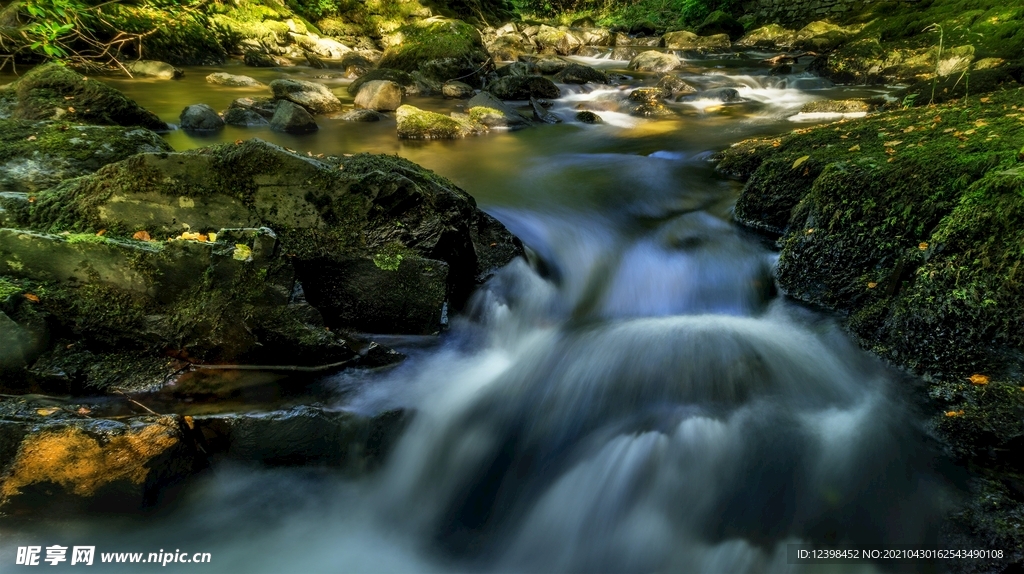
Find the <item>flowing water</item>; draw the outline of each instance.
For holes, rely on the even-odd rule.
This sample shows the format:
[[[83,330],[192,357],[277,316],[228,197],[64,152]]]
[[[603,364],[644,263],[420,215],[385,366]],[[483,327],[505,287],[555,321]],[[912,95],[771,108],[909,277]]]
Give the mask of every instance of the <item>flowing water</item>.
[[[620,86],[569,87],[551,109],[567,123],[450,142],[399,142],[392,122],[356,125],[322,118],[320,133],[301,137],[232,128],[205,140],[174,131],[167,139],[178,149],[256,135],[310,153],[396,152],[457,181],[529,246],[530,261],[517,261],[496,274],[439,340],[404,349],[411,358],[391,371],[374,374],[339,373],[323,381],[335,408],[373,414],[397,407],[417,413],[383,468],[368,477],[350,480],[319,470],[217,468],[169,507],[150,517],[41,521],[15,534],[11,543],[95,544],[108,550],[212,552],[211,567],[176,565],[181,571],[280,572],[746,572],[805,571],[787,561],[787,543],[932,543],[952,492],[938,468],[942,461],[907,398],[915,382],[884,367],[854,346],[830,318],[780,298],[771,279],[775,255],[728,221],[739,185],[714,175],[708,153],[748,136],[792,130],[801,105],[815,99],[867,94],[833,87],[808,75],[772,78],[753,56],[691,62],[683,76],[704,88],[734,87],[744,101],[732,104],[700,100],[672,105],[674,118],[654,121],[601,110],[605,124],[592,126],[571,121],[578,104],[623,99],[631,89],[656,79],[637,75]],[[169,121],[189,103],[205,102],[222,109],[233,98],[258,91],[207,86],[201,79],[210,69],[193,69],[182,82],[115,81],[118,86]],[[621,72],[626,62],[587,58],[586,63]],[[423,99],[411,103],[434,109],[455,109],[457,103]],[[92,569],[126,572],[127,565],[96,565]],[[872,571],[873,566],[829,567],[839,571]],[[281,72],[245,69],[268,80]],[[295,68],[287,72],[305,78],[317,72]]]

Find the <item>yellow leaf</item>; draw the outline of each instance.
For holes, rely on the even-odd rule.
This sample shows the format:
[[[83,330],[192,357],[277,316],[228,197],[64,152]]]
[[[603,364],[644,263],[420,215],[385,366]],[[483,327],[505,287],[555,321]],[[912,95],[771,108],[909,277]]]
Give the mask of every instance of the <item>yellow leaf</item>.
[[[985,385],[989,383],[989,377],[985,375],[979,374],[975,374],[967,378],[972,384],[977,385]]]
[[[854,152],[855,151],[859,151],[861,150],[861,146],[858,144],[851,147],[850,147],[848,151]]]
[[[27,293],[22,296],[26,299],[31,302],[36,303],[40,302],[40,298],[36,295],[31,293]]]
[[[48,416],[53,414],[59,411],[61,409],[54,407],[50,407],[48,408],[36,409],[36,414],[42,416]]]
[[[217,233],[212,232],[208,234],[209,241],[212,242],[216,242],[217,240]]]
[[[242,244],[236,244],[235,249],[233,253],[233,259],[241,261],[246,261],[250,259],[252,255],[252,249],[248,245]]]
[[[809,235],[814,233],[815,231],[815,229],[814,228],[810,228],[805,231],[805,234]]]
[[[887,147],[894,147],[899,145],[903,143],[903,141],[901,140],[895,140],[893,141],[885,142],[883,145]]]
[[[956,417],[963,416],[965,411],[961,410],[959,411],[947,411],[945,414],[946,417]]]
[[[805,155],[797,159],[793,164],[792,169],[796,169],[809,159],[809,156]]]
[[[867,283],[867,288],[869,289],[873,289],[877,287],[878,283],[876,282],[871,282]]]
[[[918,246],[919,250],[923,250],[921,251],[928,249],[929,245],[927,242],[920,242]]]
[[[96,236],[101,237],[105,235],[107,231],[106,229],[100,229],[96,234]]]
[[[27,139],[27,141],[35,141],[37,138],[37,136],[35,135],[30,135]]]

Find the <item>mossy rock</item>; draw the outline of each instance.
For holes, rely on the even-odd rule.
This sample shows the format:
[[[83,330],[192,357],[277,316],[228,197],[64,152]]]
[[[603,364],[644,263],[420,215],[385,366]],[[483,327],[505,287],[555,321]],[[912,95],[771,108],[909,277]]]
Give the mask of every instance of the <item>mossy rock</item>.
[[[377,67],[412,72],[419,71],[432,80],[442,82],[455,79],[479,86],[482,77],[493,68],[486,53],[480,36],[476,29],[462,21],[433,18],[408,24],[398,30],[404,39],[401,43],[387,49]]]
[[[363,84],[371,81],[384,80],[394,82],[402,86],[407,95],[416,91],[417,81],[410,73],[403,71],[384,68],[379,69],[371,70],[358,78],[349,85],[346,91],[351,95],[355,96]]]
[[[194,432],[181,416],[147,416],[118,421],[88,418],[70,414],[58,408],[40,410],[53,413],[44,417],[26,401],[6,400],[0,407],[0,477],[0,510],[7,515],[37,515],[41,508],[65,515],[80,513],[117,513],[137,511],[153,506],[174,488],[206,465],[197,447]]]
[[[403,259],[436,261],[432,277],[440,277],[438,270],[447,264],[448,274],[441,282],[446,297],[430,316],[438,319],[445,299],[456,310],[466,299],[483,271],[478,265],[492,247],[474,244],[473,235],[478,212],[472,198],[452,183],[400,158],[362,154],[345,158],[308,158],[255,139],[236,145],[223,145],[180,154],[142,154],[102,169],[96,175],[69,182],[38,197],[31,216],[34,228],[52,231],[94,232],[105,228],[110,233],[129,236],[142,224],[155,237],[180,234],[185,225],[200,234],[226,227],[269,227],[275,231],[295,267],[310,302],[323,313],[330,326],[390,332],[434,332],[439,326],[426,330],[421,316],[411,316],[386,324],[369,312],[349,309],[330,299],[327,285],[345,284],[345,277],[328,271],[367,261],[374,267],[359,267],[389,278],[392,270],[372,265],[375,256],[399,248],[408,250]],[[416,307],[403,299],[419,297],[414,291],[391,292],[393,309]],[[505,238],[500,244],[517,243],[505,230]]]
[[[729,14],[720,10],[716,10],[709,14],[705,19],[694,31],[701,36],[709,36],[721,34],[725,34],[729,36],[731,40],[736,40],[743,36],[745,27]]]
[[[140,35],[139,41],[126,43],[121,48],[121,53],[138,58],[144,57],[167,62],[174,65],[213,65],[223,63],[227,56],[222,28],[217,27],[205,12],[197,10],[181,10],[171,6],[157,6],[149,4],[132,5],[121,3],[111,3],[104,6],[100,12],[112,28],[128,33]]]
[[[796,32],[786,28],[778,24],[769,24],[750,31],[735,42],[740,46],[755,48],[778,49],[786,49],[792,46],[796,39]]]
[[[154,114],[143,108],[117,90],[95,79],[86,77],[59,63],[50,63],[33,68],[10,87],[18,99],[11,117],[15,119],[34,120],[59,120],[69,123],[108,125],[137,126],[157,131],[167,131],[169,127]]]
[[[403,105],[398,108],[396,113],[398,136],[404,139],[459,139],[486,131],[486,126],[473,123],[470,119],[464,119],[419,109],[409,105]]]
[[[502,100],[528,100],[532,98],[555,99],[561,96],[561,90],[550,80],[541,76],[532,76],[510,75],[498,79],[487,86],[485,90]]]
[[[104,165],[125,159],[138,153],[172,151],[171,147],[158,135],[146,129],[115,126],[97,126],[71,125],[61,122],[42,122],[18,120],[0,120],[0,172],[0,189],[29,192],[46,189],[68,179],[92,173]]]

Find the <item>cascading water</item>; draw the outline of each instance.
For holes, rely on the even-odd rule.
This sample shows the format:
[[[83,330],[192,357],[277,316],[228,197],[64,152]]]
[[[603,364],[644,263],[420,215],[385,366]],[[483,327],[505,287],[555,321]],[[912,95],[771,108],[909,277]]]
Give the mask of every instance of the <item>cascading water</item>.
[[[682,139],[675,151],[639,152],[629,138],[600,140],[590,129],[555,133],[551,149],[516,159],[515,173],[491,179],[516,192],[517,201],[490,210],[530,247],[531,261],[514,261],[482,288],[439,346],[411,351],[409,360],[385,375],[337,374],[329,383],[348,392],[336,407],[370,414],[406,407],[416,414],[383,468],[361,480],[343,480],[314,471],[219,468],[170,513],[144,527],[69,522],[66,539],[151,549],[173,544],[213,553],[219,567],[239,572],[451,572],[761,572],[802,571],[787,561],[787,543],[932,543],[951,492],[935,467],[942,461],[900,390],[907,382],[853,346],[831,320],[777,297],[772,279],[774,255],[726,221],[735,188],[709,175],[703,151],[714,146],[699,131],[674,129]],[[819,97],[803,75],[789,80],[714,73],[694,79],[705,89],[732,87],[779,120],[794,112],[793,105]],[[606,86],[567,93],[552,109],[566,118],[577,102],[625,98],[629,90]],[[632,128],[647,122],[618,112],[602,112],[611,125],[593,129]],[[576,154],[553,149],[571,144]]]

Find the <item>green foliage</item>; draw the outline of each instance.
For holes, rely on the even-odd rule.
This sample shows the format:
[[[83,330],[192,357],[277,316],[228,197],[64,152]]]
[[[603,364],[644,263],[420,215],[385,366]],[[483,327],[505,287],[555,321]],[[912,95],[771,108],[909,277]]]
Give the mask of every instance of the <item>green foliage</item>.
[[[610,0],[512,0],[516,10],[522,16],[554,17],[567,24],[576,19],[586,16],[593,18],[599,25],[630,30],[652,25],[659,30],[673,30],[697,26],[710,14],[716,10],[731,12],[739,5],[737,0],[632,0],[625,2]]]

